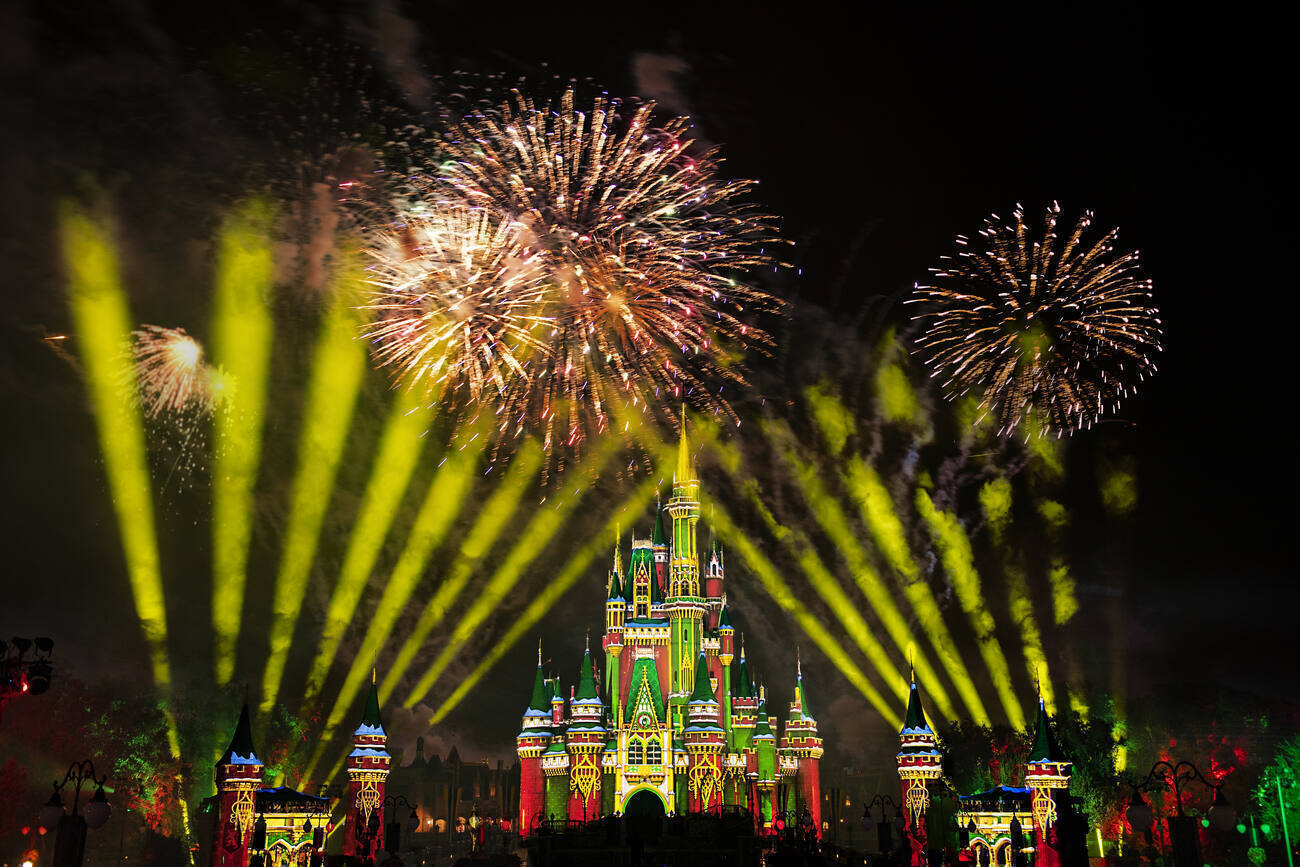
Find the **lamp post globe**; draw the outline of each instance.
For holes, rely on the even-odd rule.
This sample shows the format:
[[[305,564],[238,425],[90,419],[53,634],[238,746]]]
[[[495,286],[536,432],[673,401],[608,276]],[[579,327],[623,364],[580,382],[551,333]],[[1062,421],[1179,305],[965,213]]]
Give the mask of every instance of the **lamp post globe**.
[[[66,813],[57,787],[47,802],[40,809],[38,815],[40,826],[49,831],[56,830],[59,822]]]
[[[85,820],[89,829],[96,830],[104,826],[111,816],[111,806],[106,797],[104,790],[101,786],[87,804],[84,811]]]
[[[1225,833],[1235,825],[1237,820],[1237,813],[1235,809],[1227,800],[1221,788],[1216,788],[1214,799],[1209,811],[1209,819],[1212,826],[1219,832]]]
[[[1132,797],[1126,811],[1126,817],[1134,832],[1143,831],[1149,829],[1154,821],[1154,811],[1138,791],[1134,790]]]

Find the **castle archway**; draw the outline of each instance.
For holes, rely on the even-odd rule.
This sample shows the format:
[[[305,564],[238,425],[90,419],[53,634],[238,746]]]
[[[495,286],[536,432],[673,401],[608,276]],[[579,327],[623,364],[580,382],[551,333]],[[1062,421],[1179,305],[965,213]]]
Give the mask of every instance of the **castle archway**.
[[[625,800],[623,812],[626,817],[634,817],[661,818],[666,815],[666,804],[661,793],[656,789],[648,787],[642,787],[631,792]]]

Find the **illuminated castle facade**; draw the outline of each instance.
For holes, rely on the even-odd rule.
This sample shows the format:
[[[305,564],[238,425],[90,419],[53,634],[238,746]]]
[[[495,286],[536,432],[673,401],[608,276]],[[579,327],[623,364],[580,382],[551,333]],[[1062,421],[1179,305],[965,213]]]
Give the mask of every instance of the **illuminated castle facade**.
[[[325,840],[332,827],[330,817],[331,798],[304,794],[288,787],[265,788],[263,784],[263,762],[255,755],[248,707],[245,703],[229,747],[215,765],[216,796],[212,799],[215,815],[210,863],[214,867],[247,867],[254,863],[269,867],[314,867],[323,863]],[[373,679],[362,719],[353,736],[353,748],[347,760],[348,789],[346,799],[343,854],[354,857],[358,863],[372,863],[383,842],[385,788],[391,762],[386,732],[380,719],[378,698]]]
[[[604,605],[603,659],[588,647],[567,700],[559,677],[545,673],[540,652],[532,692],[516,743],[521,766],[519,817],[523,833],[533,833],[544,820],[588,821],[602,815],[656,812],[675,814],[710,811],[726,805],[745,806],[766,825],[780,811],[810,811],[813,827],[821,829],[819,764],[823,751],[815,720],[810,711],[797,657],[789,660],[796,687],[784,729],[778,739],[778,722],[768,711],[765,687],[753,681],[726,604],[723,552],[715,543],[702,561],[696,545],[701,491],[683,428],[671,499],[658,509],[651,539],[632,539],[630,558],[625,565],[617,542]]]
[[[1085,867],[1088,863],[1085,840],[1087,832],[1086,820],[1074,807],[1068,793],[1072,764],[1057,746],[1044,703],[1040,696],[1034,739],[1024,771],[1024,787],[999,786],[989,791],[959,796],[956,824],[961,833],[960,863],[1011,867],[1032,854],[1036,867]],[[906,715],[901,729],[897,766],[902,788],[905,825],[912,867],[931,864],[948,831],[947,827],[930,828],[931,790],[943,777],[943,758],[938,738],[926,719],[919,689],[913,677]]]

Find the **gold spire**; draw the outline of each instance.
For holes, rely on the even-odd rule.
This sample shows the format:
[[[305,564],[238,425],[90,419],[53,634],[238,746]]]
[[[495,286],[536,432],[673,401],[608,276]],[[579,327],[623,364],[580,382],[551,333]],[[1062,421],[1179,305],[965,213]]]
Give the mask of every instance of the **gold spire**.
[[[543,665],[542,655],[542,641],[539,636],[538,647],[538,663],[539,669]]]
[[[686,432],[686,411],[685,406],[683,402],[681,413],[681,432],[679,444],[679,449],[675,481],[681,483],[694,480],[694,474]]]
[[[621,576],[621,523],[616,526],[616,535],[613,568],[613,573]]]

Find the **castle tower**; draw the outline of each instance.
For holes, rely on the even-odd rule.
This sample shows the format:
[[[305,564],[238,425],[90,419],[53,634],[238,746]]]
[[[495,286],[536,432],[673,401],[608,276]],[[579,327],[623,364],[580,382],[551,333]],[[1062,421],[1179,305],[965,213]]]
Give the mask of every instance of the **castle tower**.
[[[656,503],[655,522],[652,533],[651,548],[653,555],[655,582],[661,597],[668,586],[670,548],[664,525],[664,509],[661,503]]]
[[[703,812],[721,805],[723,792],[722,756],[726,748],[726,733],[719,724],[719,706],[708,672],[705,655],[702,651],[697,661],[695,685],[688,704],[689,722],[682,733],[689,758],[687,782],[688,798],[688,811]]]
[[[624,645],[623,637],[628,607],[628,596],[635,595],[625,591],[625,583],[623,579],[619,542],[616,538],[613,564],[609,577],[609,584],[606,603],[606,631],[602,642],[605,652],[605,692],[617,704],[616,697],[620,694],[621,676],[621,657]]]
[[[361,722],[354,733],[353,748],[347,760],[348,790],[345,838],[343,852],[361,859],[373,858],[381,842],[384,827],[383,804],[391,757],[386,748],[387,737],[380,716],[378,696],[372,671],[372,681]]]
[[[703,589],[707,607],[704,623],[705,630],[715,630],[719,627],[721,612],[725,604],[724,591],[724,581],[723,550],[715,538],[710,545],[707,561],[704,571]]]
[[[605,710],[604,704],[599,696],[590,648],[584,654],[577,690],[570,707],[571,719],[565,737],[565,745],[569,758],[569,785],[570,795],[567,812],[571,821],[588,821],[599,817],[601,805],[602,761],[607,739],[607,731],[602,722]]]
[[[720,697],[722,714],[722,723],[724,730],[730,732],[732,716],[732,690],[731,667],[734,657],[735,630],[731,623],[729,614],[725,601],[719,612],[717,631],[719,646],[717,659],[719,664],[721,679]]]
[[[926,720],[918,687],[913,674],[906,715],[900,733],[900,749],[897,755],[898,774],[901,780],[906,832],[911,851],[910,864],[914,867],[922,867],[927,864],[927,836],[926,819],[930,804],[928,781],[939,778],[942,773],[942,757],[938,747],[937,737]]]
[[[1065,849],[1072,848],[1067,822],[1060,821],[1070,810],[1068,802],[1068,787],[1073,763],[1065,759],[1053,737],[1043,699],[1040,696],[1035,737],[1025,769],[1025,785],[1030,788],[1034,828],[1035,864],[1044,867],[1059,867],[1071,861]]]
[[[802,681],[801,664],[797,651],[796,656],[796,682],[794,695],[781,744],[781,751],[797,759],[796,786],[797,798],[810,813],[819,837],[821,833],[821,802],[819,766],[823,751],[823,743],[819,736],[816,721],[808,707],[806,691]]]
[[[755,757],[755,782],[758,798],[758,813],[765,825],[770,824],[775,819],[775,811],[779,809],[775,801],[777,777],[776,738],[771,728],[766,708],[765,689],[760,685],[756,711],[756,720],[751,740]]]
[[[542,766],[542,755],[550,744],[552,715],[550,704],[550,691],[543,672],[541,645],[539,641],[537,667],[530,701],[523,715],[521,729],[516,739],[521,770],[520,781],[520,810],[518,819],[521,832],[525,835],[534,833],[546,814],[546,786]]]
[[[667,508],[672,520],[672,530],[667,593],[664,606],[671,628],[669,665],[671,682],[670,702],[674,731],[681,732],[684,727],[686,706],[695,684],[695,666],[702,647],[702,621],[707,604],[701,593],[696,535],[696,526],[700,511],[699,484],[692,462],[685,427],[686,421],[684,410],[672,496]]]
[[[248,704],[245,700],[233,737],[229,746],[216,763],[214,771],[218,801],[218,806],[211,862],[212,867],[248,867],[248,848],[253,830],[256,794],[262,786],[263,763],[254,753]]]

